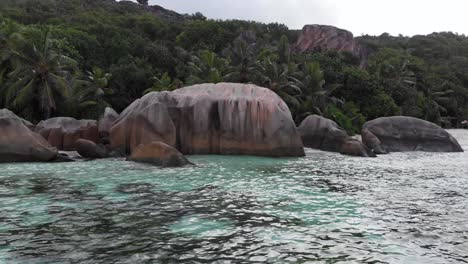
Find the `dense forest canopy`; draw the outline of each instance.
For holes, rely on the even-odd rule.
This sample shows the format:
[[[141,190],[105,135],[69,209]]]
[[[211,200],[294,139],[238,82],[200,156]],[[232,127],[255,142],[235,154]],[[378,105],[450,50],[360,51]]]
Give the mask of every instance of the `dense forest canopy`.
[[[97,118],[106,106],[111,106],[120,112],[134,100],[151,91],[171,90],[187,85],[209,82],[229,82],[252,83],[271,89],[287,102],[297,123],[310,114],[319,114],[334,120],[351,133],[358,132],[363,122],[382,116],[405,115],[421,118],[449,127],[459,126],[468,116],[468,37],[447,32],[421,36],[407,37],[384,34],[380,36],[362,36],[357,39],[370,51],[367,68],[360,67],[359,59],[350,54],[328,50],[305,53],[295,53],[293,47],[300,33],[280,24],[266,24],[248,21],[233,20],[221,21],[208,19],[201,14],[183,15],[155,6],[110,0],[2,0],[0,6],[0,108],[6,107],[28,119],[36,121],[53,116],[72,116],[78,118]]]

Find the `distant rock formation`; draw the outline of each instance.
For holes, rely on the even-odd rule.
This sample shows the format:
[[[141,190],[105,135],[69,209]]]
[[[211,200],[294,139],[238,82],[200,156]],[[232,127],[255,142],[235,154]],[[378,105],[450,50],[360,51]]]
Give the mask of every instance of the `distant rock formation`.
[[[160,141],[176,148],[184,154],[222,154],[272,156],[280,157],[285,156],[304,156],[302,142],[291,116],[290,110],[280,97],[270,90],[253,85],[226,83],[204,84],[187,87],[170,92],[151,93],[136,101],[123,111],[109,133],[112,149],[131,154],[141,144],[149,144],[155,141]]]
[[[71,151],[75,150],[75,142],[79,139],[84,139],[89,140],[95,143],[99,143],[100,141],[97,121],[93,120],[78,120],[68,117],[57,117],[42,121],[36,125],[35,131],[42,135],[52,146],[62,150]]]
[[[439,126],[430,122],[415,118],[402,116],[396,116],[392,117],[383,117],[365,123],[363,127],[362,138],[363,142],[371,149],[376,150],[383,153],[388,152],[403,152],[414,151],[437,152],[463,152],[463,150],[455,138]]]
[[[300,52],[309,52],[329,50],[348,52],[359,58],[363,68],[367,65],[368,53],[367,49],[356,40],[351,32],[331,26],[321,25],[305,25],[295,45],[295,51]]]

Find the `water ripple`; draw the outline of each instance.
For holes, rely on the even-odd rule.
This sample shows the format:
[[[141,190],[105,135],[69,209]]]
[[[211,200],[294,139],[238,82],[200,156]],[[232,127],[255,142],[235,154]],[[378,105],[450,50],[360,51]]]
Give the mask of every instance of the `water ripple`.
[[[355,158],[307,149],[307,157],[295,159],[274,159],[249,157],[196,156],[189,158],[199,166],[190,168],[162,169],[116,159],[68,164],[0,164],[0,262],[13,263],[304,263],[312,262],[333,263],[468,263],[468,153],[399,153],[372,159]],[[464,147],[468,149],[468,131],[452,131]]]

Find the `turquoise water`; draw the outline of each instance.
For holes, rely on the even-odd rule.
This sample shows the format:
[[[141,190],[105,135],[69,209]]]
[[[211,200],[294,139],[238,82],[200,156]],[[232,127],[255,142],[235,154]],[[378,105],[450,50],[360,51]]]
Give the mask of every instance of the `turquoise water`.
[[[196,167],[165,169],[115,159],[59,164],[0,164],[0,263],[318,263],[468,263],[468,153],[398,153],[371,159],[353,158],[325,152],[308,150],[305,158],[275,159],[252,157],[208,156],[189,156]],[[468,150],[468,131],[450,131],[459,139],[464,148]]]

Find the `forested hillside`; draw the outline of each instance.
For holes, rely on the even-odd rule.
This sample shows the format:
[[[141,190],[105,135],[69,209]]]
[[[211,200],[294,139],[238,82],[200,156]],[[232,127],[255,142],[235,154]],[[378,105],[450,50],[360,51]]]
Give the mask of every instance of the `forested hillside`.
[[[377,117],[402,114],[425,119],[448,127],[459,126],[468,116],[468,37],[449,33],[437,33],[426,36],[404,37],[393,37],[386,34],[377,37],[363,36],[357,40],[369,50],[367,66],[363,68],[358,58],[349,53],[326,50],[303,53],[295,52],[294,46],[300,32],[279,24],[265,24],[239,20],[219,21],[206,19],[202,14],[182,15],[161,8],[111,0],[2,0],[0,4],[0,108],[6,107],[28,119],[36,121],[53,116],[72,116],[78,118],[97,118],[105,106],[111,106],[120,112],[134,100],[151,91],[171,90],[188,85],[207,82],[230,82],[253,83],[273,90],[287,102],[297,123],[309,114],[316,113],[333,119],[350,132],[358,132],[363,122]]]

